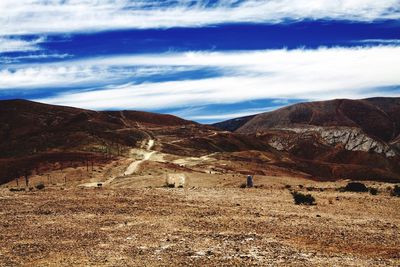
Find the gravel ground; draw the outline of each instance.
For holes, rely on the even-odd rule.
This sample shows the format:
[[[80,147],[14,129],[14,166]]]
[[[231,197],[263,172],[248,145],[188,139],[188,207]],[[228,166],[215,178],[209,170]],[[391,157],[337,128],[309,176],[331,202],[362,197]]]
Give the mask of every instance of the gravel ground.
[[[256,189],[224,188],[187,188],[183,189],[151,188],[132,188],[126,189],[88,188],[84,189],[52,187],[39,191],[21,192],[10,192],[7,188],[0,189],[0,266],[217,266],[336,266],[400,266],[400,199],[384,194],[373,196],[366,193],[341,193],[334,190],[310,191],[317,201],[317,206],[295,206],[290,192],[282,187],[273,185]]]

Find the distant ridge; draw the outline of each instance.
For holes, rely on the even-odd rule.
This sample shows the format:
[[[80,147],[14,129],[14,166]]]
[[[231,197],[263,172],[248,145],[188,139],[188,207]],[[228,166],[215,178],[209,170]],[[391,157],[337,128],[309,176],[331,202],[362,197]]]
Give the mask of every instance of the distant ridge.
[[[256,115],[220,122],[212,125],[222,129],[233,131],[240,133],[253,133],[278,128],[304,125],[325,126],[342,126],[355,127],[359,128],[368,134],[387,142],[393,140],[399,136],[400,132],[400,98],[390,98],[379,97],[359,100],[339,99],[324,101],[300,103],[281,108],[277,110]],[[238,123],[233,123],[238,120]]]
[[[44,104],[20,99],[0,101],[0,184],[11,180],[27,173],[57,170],[62,166],[86,166],[89,159],[100,164],[129,157],[132,148],[142,149],[151,139],[155,144],[152,150],[172,159],[208,159],[220,173],[231,173],[302,177],[317,180],[327,180],[348,179],[400,182],[400,98],[372,98],[360,100],[340,99],[296,104],[270,112],[235,119],[215,124],[213,126],[201,124],[170,115],[138,111],[95,111],[77,108]],[[174,170],[187,167],[166,160],[161,164]],[[194,171],[207,171],[203,165]]]

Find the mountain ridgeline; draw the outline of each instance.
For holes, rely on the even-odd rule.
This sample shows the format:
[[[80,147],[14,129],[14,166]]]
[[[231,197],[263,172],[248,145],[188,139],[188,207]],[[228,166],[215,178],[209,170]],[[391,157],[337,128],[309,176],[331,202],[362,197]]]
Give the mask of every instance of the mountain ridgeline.
[[[255,135],[259,140],[263,140],[271,146],[278,150],[287,152],[298,159],[297,167],[315,175],[329,176],[337,178],[342,177],[361,179],[377,179],[386,175],[398,177],[400,163],[399,159],[400,143],[400,98],[384,98],[380,97],[360,100],[339,99],[327,101],[301,103],[282,108],[271,112],[226,121],[214,124],[218,128],[240,134]]]
[[[150,139],[155,141],[154,150],[158,153],[172,158],[201,157],[212,158],[219,172],[276,176],[293,176],[319,180],[356,179],[400,182],[400,98],[372,98],[361,100],[348,100],[344,99],[296,104],[270,112],[230,120],[212,125],[204,125],[169,115],[135,111],[96,111],[44,104],[25,100],[10,100],[0,101],[0,183],[7,182],[17,177],[34,173],[41,173],[70,166],[86,166],[89,161],[97,163],[115,161],[128,156],[132,148],[142,147]]]

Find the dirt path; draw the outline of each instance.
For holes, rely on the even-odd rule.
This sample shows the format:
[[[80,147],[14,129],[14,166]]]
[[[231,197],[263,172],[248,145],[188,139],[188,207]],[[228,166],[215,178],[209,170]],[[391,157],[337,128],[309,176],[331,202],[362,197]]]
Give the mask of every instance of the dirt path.
[[[137,156],[141,156],[143,158],[140,160],[134,160],[126,169],[123,175],[125,176],[134,174],[134,173],[138,171],[139,168],[142,163],[149,160],[157,151],[154,151],[150,150],[154,147],[155,143],[155,139],[149,139],[147,142],[146,146],[146,150],[140,149],[132,149],[133,154]],[[95,181],[78,185],[78,187],[98,187],[99,185],[103,186],[107,186],[109,185],[116,179],[121,176],[116,175],[112,175],[105,181]]]
[[[173,163],[180,165],[188,166],[192,166],[196,165],[205,161],[214,161],[215,159],[211,157],[215,155],[218,153],[211,153],[211,154],[199,157],[191,157],[181,158],[173,161]]]
[[[149,152],[145,152],[141,155],[143,155],[143,159],[141,160],[132,162],[128,167],[125,172],[124,175],[131,175],[136,172],[141,164],[146,161],[150,159],[153,154],[157,152],[155,151],[147,151]]]
[[[156,151],[154,151],[150,150],[154,147],[155,141],[154,139],[149,139],[146,146],[146,150],[145,151],[141,150],[135,150],[135,153],[138,155],[143,157],[143,159],[136,161],[133,162],[129,165],[124,173],[124,175],[131,175],[136,172],[141,164],[146,161],[150,159],[152,155],[156,153]]]
[[[131,124],[127,123],[127,117],[126,119],[125,115],[123,111],[120,111],[121,119],[121,120],[126,127],[130,127],[130,125]]]

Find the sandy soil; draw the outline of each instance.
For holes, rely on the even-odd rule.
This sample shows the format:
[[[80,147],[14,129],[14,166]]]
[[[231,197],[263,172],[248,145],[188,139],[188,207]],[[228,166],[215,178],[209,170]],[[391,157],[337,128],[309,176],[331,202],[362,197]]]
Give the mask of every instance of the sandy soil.
[[[342,193],[335,189],[345,183],[317,183],[310,181],[285,177],[254,177],[259,188],[249,189],[239,189],[242,177],[203,175],[196,180],[192,173],[192,184],[182,188],[175,188],[149,187],[149,179],[143,176],[142,183],[123,184],[126,187],[82,188],[70,186],[51,185],[40,191],[12,192],[6,187],[0,188],[0,266],[217,266],[376,266],[400,266],[400,198],[391,197],[386,191],[387,184],[373,184],[382,191],[376,196],[365,193]],[[294,206],[292,197],[285,185],[294,189],[310,193],[318,200],[315,206]],[[194,187],[201,181],[205,181],[201,187]],[[219,184],[211,184],[218,179]]]

